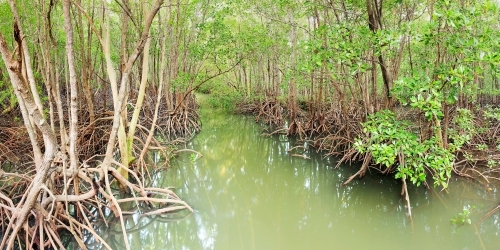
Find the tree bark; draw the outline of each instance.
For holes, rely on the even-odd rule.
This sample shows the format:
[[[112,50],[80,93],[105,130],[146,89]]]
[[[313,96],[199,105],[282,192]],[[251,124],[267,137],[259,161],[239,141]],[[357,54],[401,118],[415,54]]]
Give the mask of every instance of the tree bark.
[[[7,243],[6,249],[12,249],[15,240],[19,231],[25,222],[39,195],[53,161],[58,151],[57,140],[53,131],[42,115],[41,111],[35,101],[35,98],[30,93],[30,86],[24,80],[21,62],[13,57],[1,32],[0,33],[0,52],[7,68],[8,73],[14,88],[17,89],[16,93],[18,100],[23,100],[27,113],[23,113],[24,121],[27,128],[31,128],[31,120],[41,132],[44,138],[45,150],[42,160],[37,163],[37,171],[30,187],[25,193],[24,197],[26,197],[25,201],[18,204],[18,211],[14,214],[4,235],[10,235],[10,237],[3,237],[0,248],[5,249],[5,243]],[[39,145],[33,145],[34,148],[39,148]],[[31,119],[24,117],[27,114]],[[19,24],[15,20],[15,26]],[[28,63],[26,66],[31,67]],[[8,232],[12,229],[12,233]]]
[[[376,0],[366,0],[367,9],[368,17],[368,24],[371,31],[375,34],[381,29],[381,14],[382,4],[377,2]],[[382,52],[379,52],[379,55],[377,56],[378,62],[380,66],[381,71],[383,80],[386,98],[386,108],[392,108],[392,98],[390,92],[391,91],[392,79],[389,71],[388,70],[387,64],[384,59]]]
[[[126,63],[124,64],[119,91],[117,89],[117,85],[116,74],[113,67],[110,55],[109,26],[109,16],[106,22],[108,24],[106,28],[106,33],[103,45],[106,56],[107,68],[113,90],[114,108],[113,123],[106,150],[106,155],[103,164],[109,166],[113,161],[113,153],[118,131],[120,126],[124,126],[125,124],[120,125],[121,113],[125,107],[125,102],[128,95],[128,82],[130,73],[133,65],[139,56],[143,52],[148,36],[150,27],[154,17],[160,8],[160,7],[164,0],[158,0],[146,17],[144,27],[140,39],[131,55],[127,59]],[[119,137],[118,140],[126,139],[126,137]],[[125,154],[127,152],[120,152],[121,154]]]
[[[92,72],[91,68],[92,62],[91,63],[92,39],[92,30],[89,22],[87,29],[87,42],[88,42],[86,46],[81,46],[80,49],[82,63],[81,68],[81,78],[82,82],[83,92],[88,109],[89,115],[89,123],[94,124],[95,119],[94,100],[92,92],[92,87],[90,81]],[[82,15],[79,11],[78,16],[78,23],[81,29],[76,28],[79,32],[79,36],[82,44],[85,45],[85,41],[83,24],[82,19]],[[91,14],[93,15],[94,10]]]
[[[78,88],[76,78],[76,72],[74,62],[73,37],[73,28],[71,23],[70,8],[70,0],[64,0],[63,5],[64,25],[66,33],[66,54],[68,62],[69,75],[70,87],[70,124],[69,141],[70,145],[69,149],[70,163],[70,172],[75,175],[77,170],[78,158],[76,148],[78,137]]]

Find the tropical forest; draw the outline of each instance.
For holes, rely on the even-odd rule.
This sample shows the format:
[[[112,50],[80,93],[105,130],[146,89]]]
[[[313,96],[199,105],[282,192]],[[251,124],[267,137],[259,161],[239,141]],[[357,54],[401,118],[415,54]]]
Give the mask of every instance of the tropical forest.
[[[0,249],[430,249],[498,249],[500,229],[500,0],[0,0]]]

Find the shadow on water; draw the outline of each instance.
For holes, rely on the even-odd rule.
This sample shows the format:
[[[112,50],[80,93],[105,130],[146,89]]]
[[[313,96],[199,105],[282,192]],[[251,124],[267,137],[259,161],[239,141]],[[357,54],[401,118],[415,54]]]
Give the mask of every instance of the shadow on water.
[[[410,191],[414,220],[412,227],[406,214],[405,204],[400,196],[401,184],[390,176],[382,176],[374,172],[345,186],[341,185],[344,180],[356,171],[358,166],[344,166],[335,170],[335,159],[324,159],[313,150],[308,150],[303,154],[311,159],[291,157],[287,151],[295,145],[285,137],[266,137],[261,135],[262,128],[249,117],[227,114],[221,111],[203,110],[203,130],[186,146],[201,153],[204,157],[197,157],[189,152],[181,154],[171,170],[155,177],[158,184],[178,187],[176,192],[195,209],[194,213],[181,220],[167,223],[168,216],[147,223],[145,227],[129,234],[130,246],[145,249],[371,249],[496,249],[500,243],[500,225],[498,213],[478,225],[480,218],[498,203],[498,192],[496,188],[490,188],[462,180],[452,180],[448,192],[438,190],[412,187]],[[468,206],[476,206],[471,216],[472,225],[454,226],[449,220]],[[131,224],[137,223],[140,216],[131,217]]]

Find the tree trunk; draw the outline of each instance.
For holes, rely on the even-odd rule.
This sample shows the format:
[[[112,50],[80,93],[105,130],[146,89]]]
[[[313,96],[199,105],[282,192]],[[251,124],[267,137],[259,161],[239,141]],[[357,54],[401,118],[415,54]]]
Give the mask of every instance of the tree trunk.
[[[70,0],[63,0],[63,7],[64,23],[66,34],[66,49],[68,64],[69,71],[70,91],[70,126],[69,141],[70,145],[69,149],[70,163],[70,172],[76,174],[77,166],[78,162],[78,158],[76,150],[76,146],[78,138],[78,90],[76,78],[76,72],[74,64],[73,37],[73,30],[71,22],[70,11]]]
[[[117,90],[117,82],[116,75],[113,68],[109,50],[110,46],[109,35],[109,15],[106,21],[107,25],[105,34],[105,38],[103,42],[103,51],[107,54],[106,57],[108,72],[113,91],[114,107],[113,125],[112,128],[107,146],[105,159],[103,163],[109,164],[112,162],[114,146],[117,134],[119,134],[118,139],[120,147],[120,154],[122,158],[122,162],[124,162],[123,158],[125,158],[125,162],[129,162],[128,157],[127,139],[125,131],[127,121],[123,119],[122,111],[125,110],[126,101],[129,90],[129,77],[133,65],[143,51],[147,41],[150,27],[154,17],[158,11],[164,0],[158,0],[145,18],[145,24],[139,41],[131,55],[127,57],[126,63],[122,66],[122,73],[119,93]],[[125,174],[129,165],[120,166],[125,169],[120,170],[125,178],[129,175]],[[120,129],[122,131],[118,133]]]
[[[88,30],[87,37],[88,42],[86,46],[80,46],[80,54],[82,62],[81,67],[81,75],[83,91],[87,107],[89,114],[89,120],[90,124],[94,124],[95,118],[94,103],[91,84],[90,82],[91,74],[91,59],[92,37],[92,30],[89,23],[87,30]],[[84,31],[83,26],[82,18],[82,14],[79,12],[77,16],[78,20],[77,21],[80,27],[79,32],[79,36],[82,44],[85,44],[85,40],[83,32]],[[91,14],[93,15],[94,10]]]
[[[27,112],[23,112],[23,117],[25,125],[28,130],[29,134],[33,134],[29,130],[33,130],[29,116],[33,122],[43,135],[45,148],[44,154],[42,160],[37,163],[37,171],[30,187],[25,193],[24,197],[26,197],[25,201],[20,203],[20,209],[11,219],[7,228],[4,232],[4,235],[10,235],[10,237],[3,237],[0,248],[5,249],[12,249],[15,240],[19,231],[24,224],[27,218],[38,198],[54,159],[58,151],[57,140],[53,131],[42,115],[41,111],[35,102],[34,93],[30,93],[30,86],[25,83],[22,68],[21,60],[14,60],[14,57],[7,47],[7,44],[1,32],[0,33],[0,52],[5,63],[13,86],[17,97],[20,103],[22,102]],[[35,139],[32,143],[35,150],[40,148]],[[15,26],[19,27],[19,23],[14,20]],[[20,39],[16,39],[18,42],[18,46],[21,46]],[[12,10],[16,8],[15,5],[11,5]],[[31,67],[30,64],[26,64],[27,67]],[[12,229],[12,233],[8,232]]]
[[[368,23],[370,29],[374,34],[381,29],[381,8],[376,0],[366,0],[367,10],[369,22]],[[392,81],[392,77],[389,72],[387,64],[384,59],[382,53],[380,52],[377,58],[379,63],[382,75],[383,80],[386,99],[386,108],[392,108],[392,98],[390,93],[391,89]]]

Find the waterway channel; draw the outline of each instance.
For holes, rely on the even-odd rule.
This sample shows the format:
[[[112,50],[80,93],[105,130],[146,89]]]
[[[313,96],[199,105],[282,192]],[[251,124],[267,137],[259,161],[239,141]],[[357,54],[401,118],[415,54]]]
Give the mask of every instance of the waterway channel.
[[[408,218],[404,200],[400,197],[401,183],[390,176],[383,176],[374,172],[343,187],[342,182],[356,171],[359,166],[343,166],[335,169],[336,161],[332,158],[324,158],[313,149],[298,152],[305,157],[291,156],[288,150],[296,145],[284,136],[262,136],[263,128],[250,117],[205,109],[202,113],[203,129],[186,147],[204,155],[200,157],[190,152],[181,153],[172,164],[172,169],[155,177],[156,184],[176,187],[176,193],[196,210],[191,214],[184,212],[153,220],[143,219],[141,223],[147,222],[147,227],[129,234],[130,246],[142,249],[212,249],[221,250],[247,249],[251,250],[336,249],[500,249],[500,220],[498,212],[481,223],[480,218],[500,202],[497,188],[461,179],[451,179],[448,191],[411,187],[410,194],[413,217],[413,224]],[[471,210],[470,223],[458,226],[449,221],[465,209]],[[116,241],[112,247],[119,249],[123,245]],[[134,216],[135,220],[139,220],[140,216]]]

